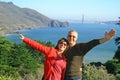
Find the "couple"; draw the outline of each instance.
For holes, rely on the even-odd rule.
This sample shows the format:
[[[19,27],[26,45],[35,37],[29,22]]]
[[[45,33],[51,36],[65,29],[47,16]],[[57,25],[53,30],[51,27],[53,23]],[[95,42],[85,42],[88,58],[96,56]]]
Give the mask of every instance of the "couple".
[[[95,39],[90,41],[86,43],[76,43],[77,37],[78,39],[78,35],[77,31],[73,30],[69,31],[68,34],[67,39],[63,38],[61,38],[58,42],[56,47],[55,48],[51,47],[48,47],[37,42],[26,37],[25,37],[21,34],[19,34],[20,38],[24,41],[23,42],[35,49],[41,52],[45,55],[44,70],[44,75],[43,80],[82,80],[82,64],[84,56],[84,55],[94,47],[99,44],[101,44],[111,39],[112,39],[116,32],[113,28],[111,31],[107,32],[105,32],[105,34],[104,38],[99,39]]]

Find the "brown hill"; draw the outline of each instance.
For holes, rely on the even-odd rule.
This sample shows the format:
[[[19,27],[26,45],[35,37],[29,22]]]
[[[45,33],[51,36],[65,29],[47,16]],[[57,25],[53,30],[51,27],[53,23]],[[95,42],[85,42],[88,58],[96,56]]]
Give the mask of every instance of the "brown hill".
[[[45,16],[42,14],[32,9],[26,8],[21,8],[15,5],[11,2],[0,2],[0,35],[5,35],[5,34],[13,31],[14,30],[27,29],[27,28],[29,29],[30,28],[44,26],[48,26],[51,21],[51,19],[46,16]]]

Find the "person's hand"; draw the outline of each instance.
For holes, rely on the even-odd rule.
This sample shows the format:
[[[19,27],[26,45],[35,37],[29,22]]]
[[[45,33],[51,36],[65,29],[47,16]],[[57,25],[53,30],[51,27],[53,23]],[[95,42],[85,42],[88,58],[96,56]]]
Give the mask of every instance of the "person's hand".
[[[107,32],[106,30],[105,35],[105,39],[108,40],[112,39],[113,37],[116,33],[117,32],[113,29],[110,30],[112,31]]]
[[[20,32],[16,32],[19,36],[19,38],[23,40],[24,38],[24,37]]]
[[[116,32],[114,29],[110,29],[112,30],[108,32],[106,30],[105,35],[106,36],[98,41],[101,43],[103,43],[111,39],[115,36]]]

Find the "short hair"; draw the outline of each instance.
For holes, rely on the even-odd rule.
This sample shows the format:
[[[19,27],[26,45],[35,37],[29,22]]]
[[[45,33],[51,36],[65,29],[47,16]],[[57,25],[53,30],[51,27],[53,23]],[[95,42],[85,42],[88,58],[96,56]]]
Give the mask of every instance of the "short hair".
[[[75,30],[73,29],[69,31],[68,34],[68,36],[71,32],[75,32],[77,35],[78,37],[78,32]]]

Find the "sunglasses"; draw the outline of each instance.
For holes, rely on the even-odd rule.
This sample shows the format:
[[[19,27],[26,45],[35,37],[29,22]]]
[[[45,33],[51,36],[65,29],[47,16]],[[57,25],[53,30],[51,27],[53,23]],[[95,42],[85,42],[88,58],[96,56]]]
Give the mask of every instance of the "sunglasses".
[[[72,35],[68,35],[68,37],[71,37],[76,38],[76,36]]]
[[[67,46],[67,43],[65,42],[59,42],[59,44],[61,44],[65,46]]]

